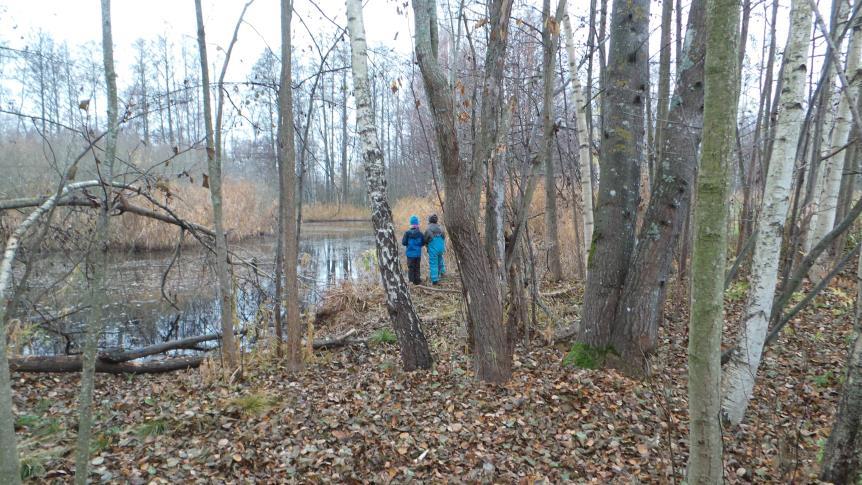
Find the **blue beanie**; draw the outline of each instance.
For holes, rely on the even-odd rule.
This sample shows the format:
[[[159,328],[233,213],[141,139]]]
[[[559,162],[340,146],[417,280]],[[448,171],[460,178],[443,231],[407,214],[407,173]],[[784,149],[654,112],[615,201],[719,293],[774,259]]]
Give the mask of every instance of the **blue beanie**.
[[[410,218],[410,225],[413,226],[418,226],[419,224],[419,220],[418,216],[414,215],[413,214]]]

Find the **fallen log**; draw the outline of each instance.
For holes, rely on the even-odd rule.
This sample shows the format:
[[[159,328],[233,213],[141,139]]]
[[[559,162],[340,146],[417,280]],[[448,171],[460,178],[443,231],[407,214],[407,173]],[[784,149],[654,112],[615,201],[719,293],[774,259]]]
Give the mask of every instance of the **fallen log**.
[[[99,353],[98,360],[107,363],[120,363],[159,354],[173,350],[199,350],[199,344],[220,339],[221,334],[211,334],[202,336],[192,337],[152,345],[138,349],[125,351],[105,352]]]
[[[367,344],[367,339],[352,339],[351,337],[356,334],[356,330],[353,328],[339,336],[326,339],[315,339],[312,345],[314,349],[319,350],[336,348],[353,345],[363,345]]]
[[[555,333],[552,339],[551,344],[555,344],[567,341],[571,339],[577,335],[578,331],[578,324],[576,323],[568,327],[562,329]]]
[[[154,360],[137,363],[128,362],[114,363],[105,362],[100,360],[96,361],[96,372],[115,374],[137,374],[160,373],[189,369],[199,367],[206,356],[193,356],[191,357],[181,357],[159,360]],[[9,369],[14,372],[61,373],[80,372],[82,368],[82,357],[78,355],[72,356],[36,356],[9,358]]]

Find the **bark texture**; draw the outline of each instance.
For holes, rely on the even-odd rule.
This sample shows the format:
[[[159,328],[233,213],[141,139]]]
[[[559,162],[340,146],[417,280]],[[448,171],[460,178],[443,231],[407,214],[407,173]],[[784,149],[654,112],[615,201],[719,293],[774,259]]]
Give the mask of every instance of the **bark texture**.
[[[88,295],[90,310],[85,328],[82,363],[81,387],[79,397],[79,417],[76,450],[75,483],[82,485],[87,484],[90,450],[90,439],[92,427],[92,401],[95,378],[95,362],[104,309],[108,303],[106,284],[107,280],[109,231],[109,214],[111,202],[111,186],[118,133],[118,125],[116,73],[114,68],[111,20],[111,0],[101,0],[102,43],[103,65],[107,91],[107,133],[104,159],[97,166],[97,172],[102,182],[102,197],[96,229],[96,241],[92,275]]]
[[[843,149],[850,139],[850,132],[853,121],[851,115],[851,103],[858,99],[860,80],[857,74],[862,53],[862,26],[858,19],[853,25],[850,36],[845,69],[846,76],[851,81],[851,85],[845,88],[850,91],[840,98],[838,109],[833,130],[830,150],[841,150],[836,155],[827,159],[821,170],[823,177],[821,190],[816,214],[813,225],[811,244],[815,243],[824,237],[834,227],[846,157],[849,150]],[[831,260],[825,255],[817,260],[810,275],[815,279],[821,278],[828,272]]]
[[[820,479],[828,482],[854,484],[862,482],[862,437],[859,432],[862,428],[862,326],[859,321],[862,314],[862,253],[860,253],[859,264],[857,271],[857,297],[854,327],[854,340],[849,352],[847,373],[833,427],[824,449]]]
[[[576,111],[578,146],[578,155],[580,182],[580,188],[583,219],[583,242],[584,246],[582,250],[584,258],[583,264],[586,268],[586,258],[589,253],[592,237],[594,223],[593,214],[593,195],[591,179],[591,163],[592,155],[590,135],[590,127],[587,114],[589,103],[586,99],[578,77],[573,32],[569,16],[567,12],[563,18],[563,25],[566,38],[566,50]]]
[[[720,345],[724,314],[724,297],[723,278],[726,258],[729,179],[729,169],[735,132],[739,83],[738,64],[739,6],[737,0],[708,0],[706,17],[707,35],[705,68],[704,137],[694,213],[695,234],[692,263],[692,295],[688,350],[689,370],[688,388],[689,426],[689,455],[687,478],[689,483],[709,485],[723,482],[722,444],[719,413],[720,361]]]
[[[216,157],[215,139],[213,124],[208,61],[201,0],[195,0],[197,27],[197,38],[200,62],[203,97],[204,119],[206,134],[206,147],[210,196],[212,205],[215,234],[215,254],[221,317],[222,334],[225,336],[222,348],[226,367],[231,371],[239,365],[238,349],[233,336],[234,316],[233,292],[228,262],[227,245],[224,228],[222,202],[222,193],[221,160]]]
[[[601,177],[595,214],[595,227],[588,259],[588,276],[584,299],[583,321],[578,340],[583,343],[596,348],[608,348],[622,289],[633,252],[639,195],[640,171],[644,158],[644,109],[648,83],[647,67],[648,57],[648,31],[650,2],[646,0],[614,0],[610,29],[609,51],[602,105],[603,124],[601,134]]]
[[[542,31],[543,53],[543,98],[544,102],[542,111],[543,135],[542,156],[545,166],[545,237],[548,250],[548,277],[553,283],[562,279],[562,267],[560,251],[560,245],[557,224],[556,181],[552,148],[556,130],[553,117],[554,113],[554,84],[555,74],[554,63],[560,30],[558,19],[551,15],[550,0],[543,0],[543,27]]]
[[[351,62],[357,114],[357,128],[362,146],[363,161],[368,187],[368,196],[372,211],[372,221],[375,232],[377,260],[386,296],[387,310],[398,340],[403,369],[408,371],[430,368],[432,363],[430,352],[410,295],[402,270],[399,257],[398,244],[392,221],[392,215],[387,196],[387,185],[383,158],[373,117],[367,67],[367,50],[361,0],[346,0],[347,19],[352,57]]]
[[[292,371],[300,370],[304,363],[301,346],[302,332],[302,322],[300,316],[297,269],[299,223],[296,215],[297,211],[295,145],[293,125],[293,108],[291,40],[292,0],[281,0],[281,68],[278,101],[279,124],[278,129],[279,163],[283,165],[280,171],[281,181],[281,191],[279,203],[283,225],[284,283],[287,338],[285,355],[287,368]]]
[[[613,359],[612,364],[628,374],[637,376],[648,373],[648,358],[655,350],[659,326],[667,290],[667,281],[671,268],[675,249],[690,208],[691,196],[697,165],[697,156],[702,132],[704,91],[705,20],[706,0],[695,0],[691,3],[686,33],[687,37],[677,84],[666,119],[658,121],[666,125],[662,136],[663,144],[660,150],[652,192],[626,279],[612,332],[611,343],[620,359]]]
[[[437,58],[436,6],[434,0],[418,0],[413,2],[415,21],[415,46],[417,59],[425,86],[426,95],[430,105],[446,191],[446,224],[459,265],[474,345],[474,365],[478,379],[499,384],[510,379],[512,364],[512,351],[507,342],[507,333],[502,317],[501,296],[498,283],[499,275],[494,258],[489,256],[478,229],[478,197],[474,197],[475,178],[471,176],[471,168],[461,162],[456,132],[451,90]],[[489,55],[493,62],[485,68],[502,70],[505,43],[501,46],[500,41],[508,36],[508,27],[511,2],[507,0],[494,0],[489,3],[492,50],[489,46]],[[499,92],[500,86],[491,85],[483,93],[483,100],[491,99],[487,93]]]
[[[778,273],[781,247],[790,199],[792,179],[796,157],[796,150],[804,116],[805,84],[808,71],[808,44],[812,23],[812,13],[808,0],[794,0],[791,5],[789,35],[784,55],[783,80],[776,129],[776,136],[768,171],[750,275],[750,287],[746,309],[746,321],[722,376],[722,419],[735,426],[740,423],[751,398],[771,315]]]

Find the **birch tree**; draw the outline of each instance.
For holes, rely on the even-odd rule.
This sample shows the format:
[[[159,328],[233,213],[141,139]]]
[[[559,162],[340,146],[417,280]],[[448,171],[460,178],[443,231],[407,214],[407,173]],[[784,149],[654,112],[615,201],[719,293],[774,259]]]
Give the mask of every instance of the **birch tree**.
[[[398,340],[403,368],[408,371],[430,368],[432,363],[430,352],[410,295],[400,264],[398,246],[387,196],[387,184],[383,159],[373,118],[368,77],[367,50],[361,0],[346,0],[347,20],[352,55],[351,60],[357,115],[357,128],[362,146],[363,160],[368,186],[368,196],[372,211],[372,222],[375,230],[378,265],[386,295],[387,310]]]
[[[280,187],[279,207],[283,233],[283,261],[285,288],[287,331],[286,357],[288,370],[297,371],[303,367],[303,360],[301,344],[302,326],[299,309],[297,266],[298,256],[298,239],[299,223],[296,215],[297,209],[295,147],[293,124],[292,61],[291,46],[291,26],[293,6],[292,0],[281,0],[281,68],[278,101],[279,120],[278,131]]]
[[[588,255],[592,239],[594,221],[593,216],[593,195],[591,179],[591,160],[592,156],[589,123],[587,113],[589,103],[585,98],[578,75],[573,32],[570,18],[567,11],[563,18],[563,27],[566,38],[566,48],[570,78],[576,110],[576,114],[578,145],[578,159],[580,175],[581,199],[583,219],[583,241],[584,245],[582,249],[584,258]],[[586,259],[583,266],[586,267]]]
[[[812,24],[812,13],[808,0],[794,0],[791,5],[790,28],[784,55],[783,80],[774,147],[769,161],[763,203],[756,238],[750,280],[750,288],[745,313],[746,321],[722,376],[722,416],[729,424],[738,425],[741,421],[751,397],[771,314],[777,280],[781,246],[791,193],[792,175],[795,167],[796,151],[804,117],[805,83],[808,72],[808,45]]]
[[[221,160],[216,157],[216,151],[213,124],[208,61],[201,0],[195,0],[197,27],[197,37],[199,52],[203,95],[204,119],[206,135],[206,147],[208,167],[208,181],[212,206],[215,235],[215,251],[218,295],[220,304],[222,339],[222,347],[226,368],[232,372],[239,364],[238,350],[233,333],[234,319],[233,291],[228,260],[223,214],[222,179]]]
[[[721,333],[724,319],[723,280],[727,247],[727,230],[729,183],[729,168],[736,125],[738,86],[738,64],[739,6],[737,0],[708,0],[706,16],[707,36],[705,65],[704,136],[694,215],[695,238],[693,248],[691,313],[689,331],[688,358],[689,457],[687,475],[688,483],[710,485],[723,482],[722,444],[719,414],[720,354]]]
[[[850,139],[850,134],[852,122],[851,115],[851,101],[858,98],[860,82],[857,73],[862,53],[862,27],[858,18],[854,23],[851,31],[847,55],[845,72],[852,84],[847,87],[849,96],[841,96],[832,136],[831,151],[840,150],[836,154],[825,161],[825,166],[821,168],[823,176],[823,184],[821,190],[812,232],[811,243],[815,243],[824,237],[834,227],[841,183],[844,173],[845,159],[849,150],[844,149]],[[812,269],[812,276],[816,279],[822,278],[830,268],[830,259],[825,255],[820,258]]]
[[[85,329],[81,383],[79,399],[79,420],[76,452],[75,483],[82,485],[87,484],[90,449],[90,440],[92,425],[92,403],[95,375],[95,363],[104,310],[108,302],[106,283],[107,279],[109,231],[108,230],[114,160],[116,155],[118,128],[118,119],[116,73],[114,68],[111,20],[111,0],[101,0],[102,40],[103,64],[107,90],[107,116],[108,130],[106,141],[104,160],[97,164],[97,172],[102,183],[102,193],[96,230],[96,251],[88,296],[90,309]]]

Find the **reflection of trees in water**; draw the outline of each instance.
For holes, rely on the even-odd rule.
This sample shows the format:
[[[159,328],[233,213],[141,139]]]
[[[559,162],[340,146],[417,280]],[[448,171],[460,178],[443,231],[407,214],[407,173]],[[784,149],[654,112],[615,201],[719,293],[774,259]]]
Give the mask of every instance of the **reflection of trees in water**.
[[[170,255],[138,255],[115,260],[112,273],[118,276],[111,291],[112,304],[106,309],[104,329],[100,341],[101,349],[136,348],[172,340],[219,332],[220,310],[213,284],[213,278],[201,254],[191,254],[183,258],[170,275],[167,292],[179,307],[179,311],[160,297],[161,276]],[[308,254],[307,265],[300,270],[304,277],[301,294],[303,309],[311,308],[318,303],[324,290],[347,279],[357,279],[361,274],[356,259],[373,244],[373,237],[364,234],[360,237],[318,237],[301,241],[301,252]],[[274,300],[274,282],[263,274],[272,273],[273,266],[271,245],[243,247],[258,260],[260,273],[245,266],[233,267],[236,287],[235,298],[237,317],[242,327],[257,325],[260,318],[259,310],[262,306],[271,312]],[[78,352],[78,341],[82,333],[84,312],[51,323],[54,333],[42,329],[34,333],[22,350],[24,354],[48,355]],[[47,309],[60,309],[81,298],[86,288],[76,286],[61,298],[53,297],[42,304]],[[36,324],[42,322],[40,315],[27,315],[21,317]],[[61,313],[57,311],[46,311],[48,315]]]

